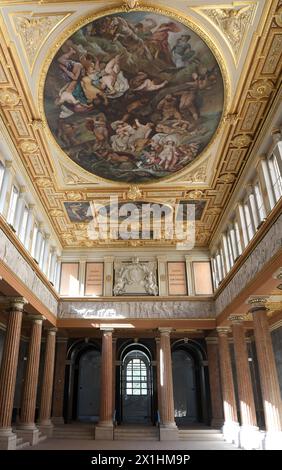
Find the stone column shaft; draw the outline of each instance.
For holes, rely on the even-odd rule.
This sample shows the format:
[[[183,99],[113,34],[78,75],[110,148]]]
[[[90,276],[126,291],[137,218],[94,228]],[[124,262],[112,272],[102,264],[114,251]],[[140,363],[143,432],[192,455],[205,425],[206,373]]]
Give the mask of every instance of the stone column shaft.
[[[246,345],[244,327],[242,321],[232,320],[231,317],[233,335],[236,366],[238,390],[242,425],[245,426],[257,426],[254,397],[251,376],[248,358],[247,343]]]
[[[223,405],[225,421],[237,422],[237,411],[235,395],[231,361],[228,339],[228,333],[222,329],[218,329],[219,333],[219,353],[222,385]]]
[[[171,352],[170,335],[171,329],[167,328],[160,328],[160,363],[159,372],[160,388],[159,386],[160,394],[159,406],[161,423],[160,434],[160,440],[178,440],[178,432],[175,420],[174,398],[173,393],[173,386],[172,365]]]
[[[253,316],[255,341],[258,360],[261,386],[262,393],[266,427],[268,432],[281,432],[282,428],[281,424],[282,422],[282,409],[280,391],[278,377],[275,360],[266,312],[265,308],[262,307],[252,310]]]
[[[112,336],[112,329],[104,329],[102,332],[102,346],[101,369],[101,380],[100,407],[100,411],[99,422],[95,430],[95,438],[98,440],[113,440],[113,404],[112,391],[113,359]]]
[[[11,425],[15,390],[19,351],[22,320],[23,311],[23,307],[26,302],[21,298],[12,302],[9,310],[7,328],[6,332],[0,371],[0,449],[16,449],[16,435],[12,431]]]
[[[63,412],[64,396],[65,374],[65,365],[67,350],[67,338],[58,338],[56,344],[56,356],[55,369],[54,384],[53,403],[52,418],[52,422],[58,424],[64,424]]]
[[[216,427],[221,427],[224,422],[223,410],[222,401],[222,394],[221,390],[220,377],[218,348],[218,344],[215,338],[206,338],[207,345],[208,365],[210,387],[212,415],[211,426]]]
[[[39,428],[49,436],[53,435],[52,434],[52,430],[53,426],[50,418],[51,416],[51,411],[53,388],[54,368],[55,350],[56,334],[57,328],[51,328],[47,330],[45,357],[42,387],[40,404],[39,421]]]
[[[38,379],[41,343],[42,323],[43,319],[34,319],[32,325],[28,353],[28,357],[25,375],[21,407],[20,423],[20,427],[30,428],[35,429],[35,422],[34,424],[35,417],[36,400]]]

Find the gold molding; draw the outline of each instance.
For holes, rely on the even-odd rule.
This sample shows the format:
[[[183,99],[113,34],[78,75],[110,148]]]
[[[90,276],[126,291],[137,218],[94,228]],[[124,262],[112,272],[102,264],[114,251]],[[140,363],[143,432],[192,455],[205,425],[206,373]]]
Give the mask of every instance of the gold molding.
[[[238,1],[227,4],[214,4],[195,7],[191,7],[191,9],[203,17],[213,26],[223,39],[230,51],[235,65],[237,66],[240,59],[244,43],[250,27],[254,19],[258,3],[257,1]]]
[[[51,35],[73,12],[53,12],[35,13],[32,11],[18,11],[10,14],[12,18],[12,24],[16,35],[19,37],[23,52],[31,74],[33,73],[36,61],[43,46]]]

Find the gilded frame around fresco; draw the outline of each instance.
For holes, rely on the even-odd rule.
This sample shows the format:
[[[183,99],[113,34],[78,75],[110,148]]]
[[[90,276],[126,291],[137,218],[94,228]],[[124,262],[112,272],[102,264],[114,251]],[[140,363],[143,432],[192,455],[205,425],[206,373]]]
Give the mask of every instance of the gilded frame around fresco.
[[[230,102],[231,89],[230,80],[226,64],[221,53],[215,45],[212,38],[207,35],[200,26],[196,24],[178,11],[173,9],[164,8],[160,6],[140,5],[131,10],[124,6],[101,10],[92,14],[88,14],[77,21],[74,24],[61,34],[43,63],[39,76],[38,87],[37,93],[39,106],[39,111],[42,118],[46,134],[56,149],[59,155],[66,164],[71,163],[80,171],[86,172],[89,178],[93,180],[104,182],[118,188],[132,185],[129,183],[109,180],[91,173],[77,164],[75,161],[71,160],[58,144],[53,136],[48,124],[44,110],[44,87],[49,67],[56,54],[65,41],[83,26],[104,16],[119,13],[125,13],[129,11],[144,11],[167,16],[178,21],[192,30],[201,38],[210,49],[214,56],[219,66],[223,80],[224,92],[224,99],[222,115],[218,126],[210,141],[201,154],[198,155],[195,160],[180,170],[159,180],[153,182],[154,185],[159,185],[166,181],[177,181],[178,178],[184,178],[187,173],[191,171],[191,166],[199,162],[202,158],[206,156],[222,129]],[[152,185],[152,181],[137,183],[140,188]]]

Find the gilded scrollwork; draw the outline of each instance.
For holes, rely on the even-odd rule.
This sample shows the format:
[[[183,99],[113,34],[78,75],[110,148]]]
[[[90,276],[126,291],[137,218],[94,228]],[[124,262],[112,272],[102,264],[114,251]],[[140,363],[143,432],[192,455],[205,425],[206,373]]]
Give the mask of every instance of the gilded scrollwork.
[[[14,25],[17,33],[20,37],[24,48],[29,65],[32,70],[33,66],[39,51],[45,41],[49,35],[69,14],[38,14],[34,15],[31,11],[25,14],[21,14],[17,16],[14,16]]]

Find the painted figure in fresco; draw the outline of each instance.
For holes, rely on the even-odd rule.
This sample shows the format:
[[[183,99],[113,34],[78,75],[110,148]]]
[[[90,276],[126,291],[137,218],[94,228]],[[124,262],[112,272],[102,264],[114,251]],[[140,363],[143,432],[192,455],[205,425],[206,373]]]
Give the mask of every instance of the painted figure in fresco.
[[[185,67],[188,65],[195,54],[195,52],[192,48],[190,43],[189,42],[189,41],[191,37],[190,35],[183,34],[185,35],[181,35],[181,37],[177,39],[176,45],[172,48],[172,52],[173,60],[177,68]]]
[[[161,100],[157,107],[157,108],[162,114],[162,120],[165,121],[171,119],[182,119],[182,117],[180,113],[177,108],[177,100],[172,94],[168,94],[166,97]]]
[[[106,117],[103,113],[99,113],[99,114],[95,116],[92,118],[86,118],[85,127],[95,135],[97,147],[100,148],[104,147],[108,145],[109,132],[108,130]]]
[[[84,26],[65,41],[52,61],[47,75],[44,93],[45,111],[49,126],[58,143],[70,158],[88,171],[104,178],[132,184],[159,180],[182,169],[196,158],[207,146],[220,121],[223,105],[223,83],[219,67],[212,53],[200,37],[186,26],[177,21],[153,12],[132,12],[112,14],[98,19]]]
[[[174,65],[173,60],[172,62],[171,52],[168,41],[170,33],[176,33],[180,31],[179,27],[176,23],[171,21],[171,22],[161,24],[152,34],[151,38],[148,41],[148,46],[154,58],[156,59],[158,58],[163,60],[169,65]]]

